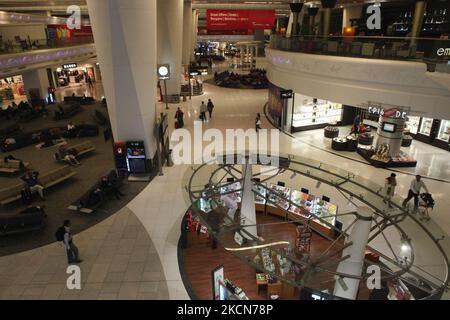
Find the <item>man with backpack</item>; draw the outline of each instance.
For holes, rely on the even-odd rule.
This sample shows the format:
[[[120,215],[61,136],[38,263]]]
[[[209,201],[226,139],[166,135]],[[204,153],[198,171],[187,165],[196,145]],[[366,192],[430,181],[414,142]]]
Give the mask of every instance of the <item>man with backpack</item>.
[[[56,234],[55,234],[57,241],[62,242],[66,248],[68,260],[68,264],[74,264],[81,263],[82,261],[79,257],[79,251],[77,247],[73,242],[73,240],[70,231],[71,224],[70,220],[65,220],[64,225],[57,229]]]

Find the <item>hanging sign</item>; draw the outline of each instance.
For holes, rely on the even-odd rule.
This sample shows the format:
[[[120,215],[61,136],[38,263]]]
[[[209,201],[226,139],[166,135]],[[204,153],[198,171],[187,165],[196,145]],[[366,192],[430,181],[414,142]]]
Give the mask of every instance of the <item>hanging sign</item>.
[[[207,26],[208,30],[244,30],[267,29],[272,29],[275,23],[275,10],[217,10],[207,9]]]

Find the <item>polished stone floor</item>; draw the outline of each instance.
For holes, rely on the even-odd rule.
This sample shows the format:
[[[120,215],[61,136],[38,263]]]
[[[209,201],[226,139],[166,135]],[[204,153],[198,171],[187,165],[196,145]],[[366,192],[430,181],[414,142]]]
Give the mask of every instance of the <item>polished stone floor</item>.
[[[4,299],[19,298],[68,298],[87,299],[156,298],[187,299],[188,295],[184,287],[178,266],[177,249],[181,219],[189,205],[185,199],[185,184],[182,178],[191,171],[189,164],[164,168],[164,175],[156,177],[139,195],[122,210],[105,221],[78,235],[75,239],[85,260],[82,265],[85,285],[81,291],[69,292],[65,289],[65,252],[57,243],[28,252],[0,258],[0,297]],[[185,114],[186,129],[193,131],[193,121],[199,119],[199,103],[211,98],[215,104],[214,116],[203,128],[216,128],[222,131],[228,128],[253,128],[256,114],[263,113],[263,107],[267,99],[267,91],[223,89],[205,83],[205,95],[180,104]],[[340,167],[382,185],[389,171],[372,167],[366,164],[345,159],[322,148],[317,148],[303,142],[315,141],[315,137],[301,137],[297,140],[282,134],[280,138],[280,151],[309,158]],[[450,216],[448,212],[450,183],[424,178],[425,182],[435,197],[436,205],[431,215],[432,220],[423,224],[436,238],[445,237],[440,243],[450,256]],[[424,240],[417,225],[405,226],[415,245],[417,262],[426,274],[441,278],[446,272],[444,263],[429,240]],[[412,175],[399,172],[397,194],[406,195]],[[326,192],[334,199],[343,211],[350,210],[346,200],[329,188]],[[442,150],[431,148],[422,154],[424,163],[436,155],[441,156]],[[169,118],[173,120],[176,106],[170,106]],[[262,128],[270,128],[270,123],[263,117]],[[429,172],[439,173],[440,168],[433,169]],[[170,130],[173,131],[173,121],[169,121]],[[298,183],[311,183],[300,179]],[[159,105],[161,112],[164,107]]]

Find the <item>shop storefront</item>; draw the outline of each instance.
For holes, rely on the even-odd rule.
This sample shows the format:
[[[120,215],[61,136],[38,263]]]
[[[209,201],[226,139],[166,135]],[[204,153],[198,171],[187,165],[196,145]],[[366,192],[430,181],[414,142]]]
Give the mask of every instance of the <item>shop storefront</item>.
[[[408,116],[406,124],[406,132],[414,138],[422,142],[427,143],[440,148],[450,151],[450,120],[442,120],[425,117],[413,116]]]
[[[67,63],[56,69],[55,73],[55,77],[57,80],[57,86],[61,87],[68,86],[72,84],[77,84],[87,80],[89,77],[94,83],[96,80],[94,69],[94,66],[90,64],[85,64],[79,65],[76,63]]]
[[[8,77],[0,80],[0,102],[4,101],[20,99],[26,99],[26,94],[25,92],[23,80],[21,75],[15,75],[17,76]]]
[[[355,113],[354,108],[330,101],[315,97],[311,97],[298,93],[294,93],[290,90],[285,90],[270,83],[269,88],[268,114],[275,125],[289,132],[296,132],[323,128],[330,125],[344,125],[351,124]]]
[[[196,96],[203,95],[203,76],[208,74],[208,67],[189,67],[189,74],[185,73],[181,79],[181,96]]]

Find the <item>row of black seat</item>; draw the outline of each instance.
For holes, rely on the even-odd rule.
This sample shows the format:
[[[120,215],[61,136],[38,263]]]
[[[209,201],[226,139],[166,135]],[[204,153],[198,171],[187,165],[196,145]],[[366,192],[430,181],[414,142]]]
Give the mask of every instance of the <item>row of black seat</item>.
[[[11,136],[6,136],[1,140],[0,149],[3,152],[8,152],[41,142],[45,142],[43,140],[44,132],[46,137],[48,136],[47,131],[55,139],[63,138],[84,137],[89,137],[98,136],[99,132],[99,127],[95,124],[81,124],[76,126],[75,130],[69,132],[66,127],[57,127],[26,132],[19,131]]]

